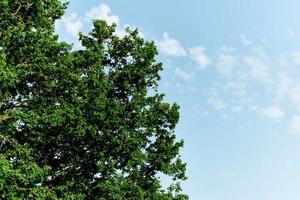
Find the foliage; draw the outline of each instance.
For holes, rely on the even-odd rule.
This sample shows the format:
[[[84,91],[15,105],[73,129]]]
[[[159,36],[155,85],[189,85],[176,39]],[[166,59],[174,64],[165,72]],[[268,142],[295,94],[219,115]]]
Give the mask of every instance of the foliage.
[[[179,118],[178,104],[171,105],[163,101],[163,94],[158,93],[157,84],[160,78],[159,73],[162,69],[162,64],[155,61],[157,51],[153,42],[148,42],[138,36],[138,30],[127,30],[127,35],[119,38],[115,32],[115,25],[110,26],[100,20],[94,21],[94,27],[89,35],[79,34],[83,49],[74,51],[69,44],[58,41],[58,37],[54,32],[54,22],[62,16],[67,5],[57,0],[0,0],[0,193],[2,199],[137,199],[178,200],[187,199],[186,195],[181,194],[180,185],[176,182],[185,179],[185,164],[180,160],[179,151],[184,142],[176,140],[174,130]],[[172,178],[175,183],[163,191],[158,174],[164,174]]]

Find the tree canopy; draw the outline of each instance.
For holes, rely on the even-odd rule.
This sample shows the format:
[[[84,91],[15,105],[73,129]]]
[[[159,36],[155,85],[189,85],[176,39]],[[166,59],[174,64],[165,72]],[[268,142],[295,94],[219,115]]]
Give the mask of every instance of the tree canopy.
[[[82,199],[117,200],[121,199],[182,200],[189,198],[181,192],[179,181],[186,179],[185,173],[186,165],[180,158],[179,151],[184,142],[176,139],[174,130],[179,118],[179,105],[164,102],[163,95],[158,92],[157,87],[163,65],[155,60],[158,53],[154,43],[139,37],[137,30],[126,30],[127,34],[123,38],[116,35],[116,25],[109,25],[99,19],[94,21],[92,31],[87,35],[80,33],[79,38],[83,47],[79,50],[72,50],[71,45],[59,41],[54,31],[54,22],[62,17],[67,5],[57,0],[0,0],[0,199]],[[162,174],[169,176],[175,182],[167,189],[163,189],[159,176]]]

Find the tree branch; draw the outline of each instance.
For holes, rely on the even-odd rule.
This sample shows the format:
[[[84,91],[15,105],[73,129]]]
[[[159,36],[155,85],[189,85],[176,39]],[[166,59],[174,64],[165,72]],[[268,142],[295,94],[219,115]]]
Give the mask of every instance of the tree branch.
[[[17,14],[21,8],[22,6],[22,4],[20,4],[16,11],[14,12],[16,13],[13,13],[14,16],[17,15]]]

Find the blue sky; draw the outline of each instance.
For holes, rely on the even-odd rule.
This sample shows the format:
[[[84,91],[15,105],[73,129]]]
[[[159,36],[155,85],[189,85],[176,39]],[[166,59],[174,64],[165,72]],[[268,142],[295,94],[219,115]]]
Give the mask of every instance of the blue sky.
[[[129,1],[72,0],[65,16],[57,25],[57,31],[60,35],[60,39],[74,43],[74,47],[78,49],[77,31],[89,32],[91,25],[91,19],[99,18],[119,24],[118,34],[123,35],[123,26],[138,27],[143,38],[156,41],[160,53],[158,60],[164,63],[164,69],[159,87],[166,95],[166,101],[179,103],[181,107],[181,118],[176,131],[178,138],[185,139],[185,146],[181,153],[184,160],[188,163],[187,174],[190,178],[182,184],[184,191],[189,195],[191,200],[295,200],[300,197],[300,124],[300,42],[300,0],[196,0],[176,1],[168,0],[160,1],[156,0],[148,1],[133,0]]]

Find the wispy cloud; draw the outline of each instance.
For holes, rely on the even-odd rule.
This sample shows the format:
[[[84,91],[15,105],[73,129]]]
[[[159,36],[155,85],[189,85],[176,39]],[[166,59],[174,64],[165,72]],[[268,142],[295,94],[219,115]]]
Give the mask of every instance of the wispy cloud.
[[[300,51],[295,51],[297,52],[293,52],[293,61],[296,65],[300,65]]]
[[[299,34],[293,29],[289,29],[288,32],[288,37],[291,38],[296,38]]]
[[[241,106],[233,106],[231,109],[232,112],[236,113],[240,113],[243,109],[243,107]]]
[[[238,57],[233,55],[234,49],[235,48],[231,47],[224,46],[219,50],[219,54],[217,60],[216,66],[218,70],[221,74],[229,75],[234,67],[238,61]]]
[[[176,67],[174,71],[175,75],[176,75],[182,79],[186,81],[191,80],[193,76],[193,75],[192,73],[181,69],[182,68]]]
[[[289,89],[289,97],[291,101],[295,106],[295,107],[299,109],[300,107],[300,85],[298,85],[299,83],[296,85],[295,85]]]
[[[226,103],[221,99],[217,91],[213,90],[212,90],[209,95],[209,97],[207,101],[207,103],[213,107],[214,109],[219,110],[223,109],[227,107]]]
[[[66,31],[68,33],[74,37],[76,37],[81,29],[83,28],[84,24],[83,18],[78,15],[77,13],[72,13],[71,15],[65,16],[56,24],[58,26],[55,28],[59,28],[63,27]]]
[[[203,69],[207,67],[211,62],[209,58],[206,54],[206,49],[202,46],[197,46],[192,48],[191,49],[190,47],[189,52],[191,59],[195,61],[198,67],[198,69],[202,70]]]
[[[244,34],[240,34],[241,40],[242,43],[246,45],[252,45],[253,43],[253,41],[245,36]]]
[[[291,128],[293,133],[299,135],[300,135],[300,115],[293,115],[290,125]]]
[[[162,39],[157,42],[157,45],[160,51],[161,52],[167,55],[172,56],[185,56],[187,55],[186,51],[181,45],[179,41],[173,38],[171,38],[167,32],[164,32],[163,35]]]
[[[260,114],[266,117],[274,119],[280,119],[284,117],[284,112],[280,107],[276,105],[277,106],[271,106],[266,108],[262,108],[259,110],[258,111]]]
[[[287,97],[289,97],[289,93],[290,93],[293,82],[285,73],[280,72],[278,73],[277,74],[277,83],[278,83],[277,87],[275,91],[275,99],[274,97],[275,102],[280,102]]]
[[[250,73],[252,76],[254,78],[260,81],[265,82],[271,82],[270,69],[269,65],[266,64],[263,59],[257,56],[245,56],[244,59],[245,63],[250,67]]]

